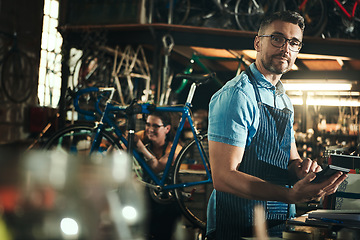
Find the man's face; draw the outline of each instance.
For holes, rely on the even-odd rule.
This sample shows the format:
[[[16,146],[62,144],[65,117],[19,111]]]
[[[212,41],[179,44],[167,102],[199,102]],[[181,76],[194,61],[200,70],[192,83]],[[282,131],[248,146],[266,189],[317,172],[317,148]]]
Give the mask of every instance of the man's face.
[[[296,59],[298,52],[291,51],[289,48],[289,42],[287,41],[284,46],[280,47],[276,47],[271,44],[271,37],[259,37],[257,36],[255,40],[255,48],[257,51],[257,55],[263,68],[271,74],[283,74],[291,69]],[[274,34],[282,36],[288,39],[296,39],[302,41],[303,34],[299,26],[295,24],[290,23],[277,20],[272,23],[265,29],[263,33],[259,33],[259,35],[270,35]]]

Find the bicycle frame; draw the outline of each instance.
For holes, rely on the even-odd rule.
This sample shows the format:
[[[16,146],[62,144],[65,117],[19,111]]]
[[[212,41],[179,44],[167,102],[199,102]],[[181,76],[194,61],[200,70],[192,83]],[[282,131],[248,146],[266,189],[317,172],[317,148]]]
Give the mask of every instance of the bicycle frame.
[[[356,9],[358,4],[360,4],[360,0],[356,0],[352,9],[351,13],[348,12],[343,5],[339,0],[333,0],[340,9],[346,16],[349,20],[352,20],[354,18]],[[299,9],[300,10],[304,9],[308,0],[305,0],[300,4]]]
[[[207,165],[207,157],[203,153],[202,148],[197,137],[198,134],[190,115],[191,99],[190,99],[182,106],[156,106],[152,111],[148,110],[154,107],[149,103],[138,104],[141,106],[141,113],[145,114],[149,114],[153,111],[168,112],[177,112],[181,113],[181,119],[177,129],[172,147],[162,176],[160,179],[148,165],[145,160],[135,148],[132,152],[133,156],[140,165],[155,183],[157,188],[164,190],[171,190],[176,188],[187,187],[203,184],[210,183],[212,182],[211,174]],[[165,182],[169,175],[169,173],[174,157],[176,147],[179,142],[181,133],[186,122],[188,121],[198,149],[207,175],[207,179],[202,181],[184,183],[180,184],[171,184],[165,185]],[[90,88],[79,90],[79,91],[74,99],[74,108],[80,113],[93,116],[97,113],[81,109],[79,106],[78,101],[80,95],[91,92],[108,91],[112,91],[110,96],[107,102],[100,121],[97,124],[95,137],[91,147],[91,152],[95,152],[99,149],[101,138],[101,133],[103,132],[106,125],[110,126],[120,141],[123,142],[126,147],[129,147],[129,142],[123,135],[122,131],[120,129],[110,116],[116,112],[125,112],[128,107],[120,106],[116,106],[111,103],[111,99],[114,93],[114,88],[105,88],[101,89],[94,87]],[[96,105],[96,109],[99,114],[101,113],[99,106],[100,99],[98,99]]]
[[[342,11],[348,18],[350,20],[352,20],[353,19],[355,15],[355,11],[357,7],[357,6],[360,2],[360,0],[356,0],[354,3],[354,5],[352,9],[351,14],[347,11],[339,0],[333,0]]]

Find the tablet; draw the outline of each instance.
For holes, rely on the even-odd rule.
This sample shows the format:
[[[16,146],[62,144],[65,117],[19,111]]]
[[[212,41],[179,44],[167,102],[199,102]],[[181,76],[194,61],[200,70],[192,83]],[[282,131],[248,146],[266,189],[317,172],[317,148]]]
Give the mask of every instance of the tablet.
[[[333,165],[328,165],[326,168],[321,171],[316,173],[316,178],[311,182],[314,183],[319,183],[327,179],[337,172],[341,171],[346,174],[347,173],[349,173],[350,169],[340,167]]]

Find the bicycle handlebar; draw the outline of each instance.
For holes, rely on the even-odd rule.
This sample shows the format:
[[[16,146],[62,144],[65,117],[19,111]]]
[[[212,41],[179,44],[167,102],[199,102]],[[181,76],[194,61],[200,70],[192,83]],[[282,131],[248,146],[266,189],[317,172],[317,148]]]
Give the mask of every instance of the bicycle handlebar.
[[[90,111],[85,110],[80,108],[79,104],[79,100],[80,96],[86,94],[86,93],[95,92],[99,92],[99,88],[95,87],[91,87],[83,89],[82,89],[76,92],[76,94],[73,100],[74,107],[77,112],[82,114],[85,115],[92,117],[96,117],[96,112]]]
[[[80,108],[79,103],[80,96],[81,96],[87,93],[106,92],[111,92],[112,95],[116,89],[112,87],[88,87],[90,88],[81,89],[75,93],[75,96],[73,102],[75,109],[77,112],[87,116],[94,117],[98,114],[101,116],[103,113],[99,105],[100,99],[103,97],[98,97],[97,102],[96,100],[95,107],[96,111],[91,111],[85,110]],[[154,111],[156,110],[156,105],[148,103],[144,104],[138,104],[137,99],[133,99],[132,103],[122,110],[125,111],[126,115],[129,116],[134,115],[140,113],[149,114]],[[111,95],[109,99],[108,101],[111,101]]]
[[[79,104],[79,100],[80,96],[85,95],[83,94],[94,92],[92,93],[101,92],[111,92],[113,93],[115,89],[112,87],[88,87],[90,88],[80,89],[80,90],[76,92],[73,102],[75,110],[80,113],[84,115],[92,117],[96,117],[97,113],[101,115],[102,115],[102,112],[100,108],[99,104],[101,97],[98,97],[98,98],[95,104],[95,108],[96,112],[92,111],[85,110],[80,108]]]

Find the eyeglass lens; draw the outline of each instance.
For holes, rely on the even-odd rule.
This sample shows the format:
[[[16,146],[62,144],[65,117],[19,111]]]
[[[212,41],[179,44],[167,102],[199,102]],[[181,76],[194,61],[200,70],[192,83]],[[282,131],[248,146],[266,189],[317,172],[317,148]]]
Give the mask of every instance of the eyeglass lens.
[[[144,124],[147,125],[145,126],[149,128],[152,127],[154,129],[158,129],[163,126],[165,125],[152,124],[148,123]]]
[[[288,40],[289,44],[289,46],[290,50],[294,51],[298,51],[301,49],[302,45],[302,44],[299,40],[293,39],[288,39],[283,36],[279,35],[271,35],[271,43],[276,47],[280,47],[280,48],[284,46]]]

